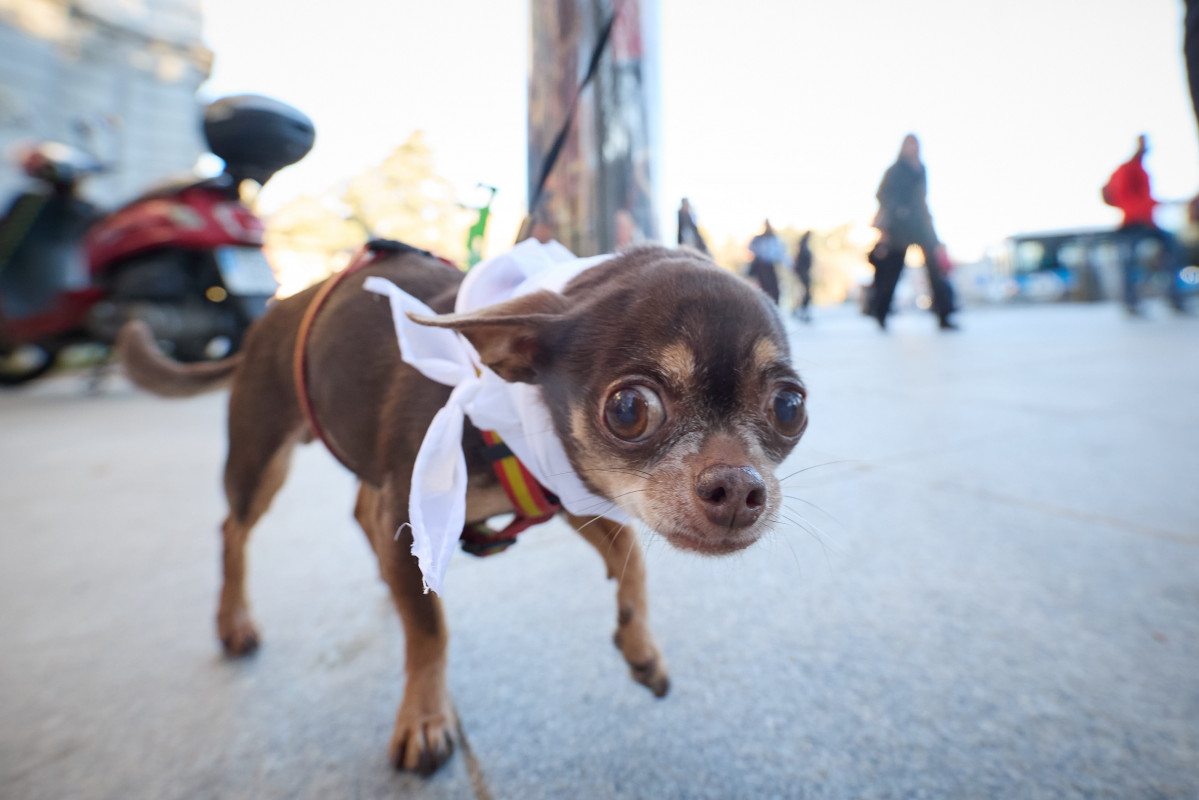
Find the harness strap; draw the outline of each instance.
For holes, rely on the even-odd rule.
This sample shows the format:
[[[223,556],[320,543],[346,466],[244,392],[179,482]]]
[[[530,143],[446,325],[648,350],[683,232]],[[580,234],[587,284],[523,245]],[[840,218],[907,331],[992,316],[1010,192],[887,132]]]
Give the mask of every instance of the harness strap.
[[[352,470],[347,460],[332,443],[315,414],[309,390],[309,374],[306,359],[307,344],[315,319],[331,294],[345,279],[371,265],[384,256],[410,252],[433,255],[427,252],[398,241],[377,239],[369,241],[345,269],[325,280],[307,306],[298,331],[293,357],[293,376],[300,407],[306,422],[312,432],[341,464]]]

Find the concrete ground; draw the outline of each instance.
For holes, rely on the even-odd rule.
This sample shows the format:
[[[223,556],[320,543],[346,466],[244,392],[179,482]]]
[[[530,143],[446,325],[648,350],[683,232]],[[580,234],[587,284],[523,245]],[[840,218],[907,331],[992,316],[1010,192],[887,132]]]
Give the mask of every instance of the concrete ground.
[[[1127,321],[1114,305],[984,309],[962,315],[963,332],[940,336],[930,316],[902,315],[886,336],[848,309],[819,310],[814,326],[792,326],[796,361],[811,390],[809,432],[787,465],[788,524],[749,552],[722,560],[699,560],[646,535],[654,627],[672,669],[672,691],[661,701],[633,682],[612,643],[614,593],[596,553],[561,524],[532,531],[514,550],[494,559],[455,558],[445,594],[452,634],[450,683],[471,746],[429,781],[391,771],[385,751],[402,685],[399,627],[363,537],[352,522],[353,483],[318,446],[299,453],[290,480],[253,539],[250,586],[264,647],[250,660],[226,661],[214,637],[224,396],[164,402],[115,381],[98,397],[85,396],[83,378],[69,375],[0,395],[0,798],[974,798],[1199,798],[1199,320],[1152,311],[1148,320]]]

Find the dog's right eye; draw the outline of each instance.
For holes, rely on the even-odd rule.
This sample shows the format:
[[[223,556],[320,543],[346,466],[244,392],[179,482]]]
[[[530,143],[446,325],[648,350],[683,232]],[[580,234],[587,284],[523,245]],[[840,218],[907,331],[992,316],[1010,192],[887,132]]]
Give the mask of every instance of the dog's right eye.
[[[629,442],[641,441],[652,435],[661,425],[665,418],[665,413],[661,400],[655,392],[645,386],[637,385],[627,385],[616,389],[609,394],[604,407],[604,419],[608,428],[616,437]]]
[[[792,387],[783,387],[775,391],[770,404],[769,413],[776,430],[788,437],[797,437],[805,430],[807,423],[807,416],[804,406],[804,396],[802,392]]]

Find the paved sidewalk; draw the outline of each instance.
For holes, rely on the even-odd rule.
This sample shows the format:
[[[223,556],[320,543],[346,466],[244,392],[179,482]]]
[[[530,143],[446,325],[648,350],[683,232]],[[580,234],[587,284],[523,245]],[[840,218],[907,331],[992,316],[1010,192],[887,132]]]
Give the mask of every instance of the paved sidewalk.
[[[816,325],[793,328],[797,364],[810,386],[810,431],[786,466],[789,525],[745,554],[713,561],[682,554],[647,535],[652,621],[672,671],[672,693],[662,701],[631,681],[612,642],[614,591],[590,546],[559,524],[533,531],[512,552],[488,561],[456,557],[447,580],[452,689],[472,747],[429,781],[392,772],[384,753],[401,691],[402,639],[366,542],[352,521],[353,482],[316,446],[299,452],[289,481],[252,541],[250,589],[264,645],[252,660],[226,662],[213,633],[217,579],[224,396],[164,402],[115,381],[101,397],[87,397],[75,375],[0,395],[0,798],[551,798],[1198,797],[1199,763],[1199,320],[1155,314],[1128,322],[1114,305],[990,308],[962,315],[963,333],[940,336],[931,316],[900,315],[886,336],[848,309],[818,310]]]

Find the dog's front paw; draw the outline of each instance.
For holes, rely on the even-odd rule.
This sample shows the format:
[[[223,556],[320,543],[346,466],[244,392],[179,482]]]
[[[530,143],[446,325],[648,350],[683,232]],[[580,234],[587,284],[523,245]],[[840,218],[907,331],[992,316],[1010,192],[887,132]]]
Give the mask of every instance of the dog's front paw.
[[[623,627],[618,629],[613,638],[615,646],[621,650],[630,668],[630,673],[634,680],[650,689],[655,697],[662,698],[667,694],[670,684],[669,676],[663,658],[647,630]]]
[[[669,675],[661,663],[659,658],[655,657],[641,664],[630,664],[630,672],[634,680],[650,689],[656,698],[662,698],[667,694],[670,684]]]
[[[219,612],[217,622],[218,634],[227,655],[234,656],[248,655],[256,650],[259,645],[259,634],[248,612],[244,608],[235,612],[227,614]]]
[[[450,758],[455,748],[456,732],[456,716],[447,697],[433,709],[408,709],[408,702],[401,706],[389,750],[392,763],[397,769],[415,772],[423,776],[431,775]]]

